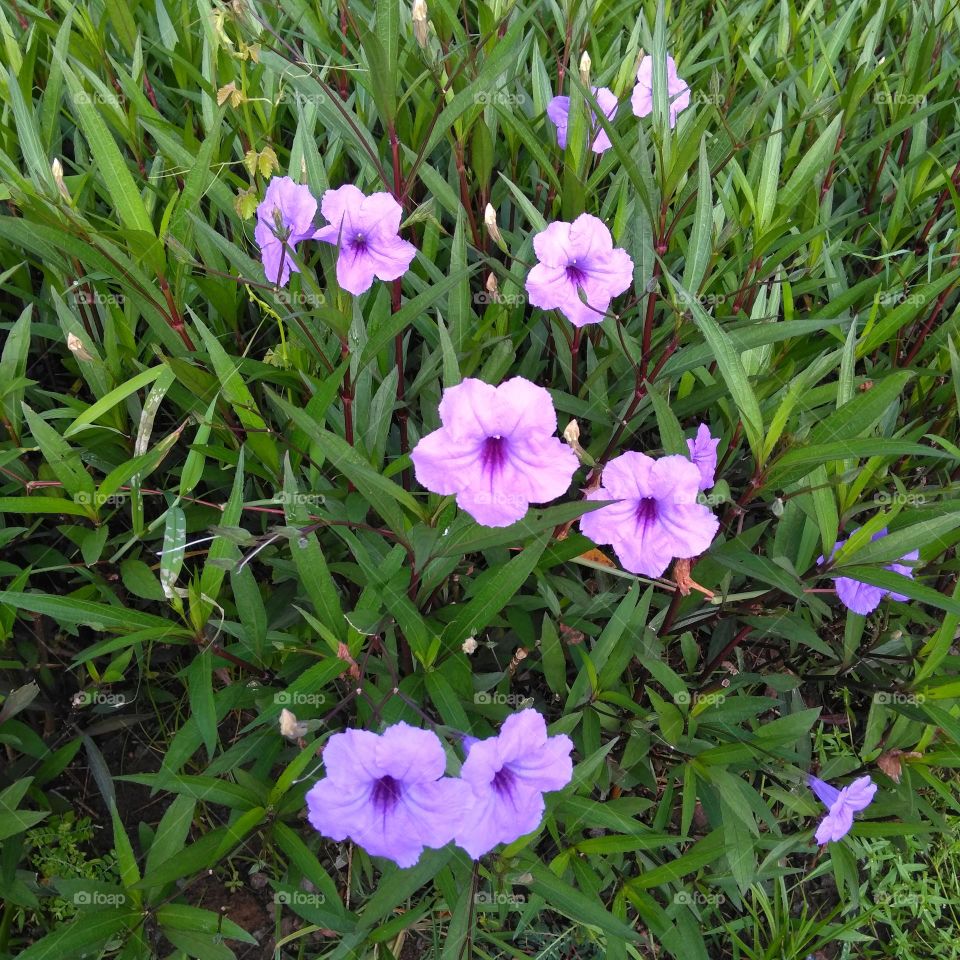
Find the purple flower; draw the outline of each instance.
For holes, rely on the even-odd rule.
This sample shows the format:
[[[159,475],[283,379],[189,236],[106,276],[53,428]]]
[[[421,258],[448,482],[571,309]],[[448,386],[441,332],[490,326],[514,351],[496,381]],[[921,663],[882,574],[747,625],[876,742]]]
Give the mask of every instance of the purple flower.
[[[544,717],[533,709],[526,709],[507,717],[498,736],[471,742],[460,776],[472,790],[473,802],[456,835],[456,843],[477,859],[500,843],[508,843],[537,829],[541,821],[544,809],[543,793],[565,787],[572,779],[571,740],[565,735],[548,737]]]
[[[418,482],[429,490],[442,495],[457,494],[457,504],[482,525],[493,527],[507,526],[523,518],[530,504],[549,501],[565,493],[580,463],[575,453],[555,435],[557,419],[550,393],[522,377],[515,377],[495,387],[472,377],[445,391],[438,410],[443,427],[422,438],[411,453]]]
[[[299,268],[294,262],[291,255],[300,241],[314,238],[315,229],[313,221],[317,208],[317,202],[306,185],[297,184],[289,177],[276,177],[270,180],[264,199],[257,208],[257,222],[254,233],[256,241],[259,246],[267,280],[280,286],[286,286],[291,271],[299,272]]]
[[[632,94],[631,101],[634,114],[639,117],[647,116],[653,112],[653,61],[651,56],[647,55],[640,62],[637,77],[637,82]],[[690,104],[690,91],[688,85],[678,75],[674,59],[667,55],[667,71],[669,114],[669,125],[672,129],[676,124],[678,114]]]
[[[827,808],[828,812],[824,817],[817,829],[815,836],[818,843],[822,845],[832,841],[839,841],[849,832],[853,824],[853,814],[866,808],[872,801],[877,789],[870,776],[864,776],[859,778],[840,790],[813,776],[808,776],[808,786]]]
[[[614,248],[611,233],[602,221],[588,214],[582,214],[572,223],[559,221],[552,223],[533,237],[534,250],[539,261],[531,270],[525,283],[531,304],[546,309],[558,309],[577,327],[602,322],[611,300],[629,288],[633,278],[633,262],[624,249]],[[586,303],[580,298],[583,293]]]
[[[562,150],[566,147],[568,121],[570,106],[570,98],[566,96],[556,96],[549,103],[546,111],[549,118],[556,127],[558,144]],[[612,91],[605,87],[592,87],[592,92],[607,119],[612,121],[617,113],[618,101]],[[591,128],[597,132],[590,148],[599,155],[613,146],[609,137],[597,122],[595,112],[591,110]]]
[[[355,186],[348,184],[334,190],[327,190],[321,200],[321,212],[330,223],[316,232],[316,239],[338,246],[337,281],[342,288],[356,296],[370,289],[375,277],[385,281],[398,279],[407,271],[416,252],[414,245],[398,237],[402,208],[389,193],[381,192],[366,196]]]
[[[892,600],[903,602],[910,600],[907,596],[843,576],[833,577],[837,594],[842,603],[853,612],[862,615],[867,615],[876,609],[884,597],[889,595]],[[886,565],[885,569],[913,578],[913,568],[899,562]],[[904,561],[918,561],[920,552],[915,549],[900,559]],[[887,529],[883,528],[872,536],[871,540],[875,541],[887,535]],[[835,545],[830,558],[847,542],[841,539]],[[818,564],[825,563],[822,554],[818,559]]]
[[[653,577],[661,576],[674,558],[694,558],[708,548],[718,530],[719,522],[707,507],[697,502],[701,476],[696,465],[681,455],[672,455],[657,459],[635,452],[628,452],[607,463],[602,475],[603,486],[587,494],[587,499],[617,501],[580,518],[580,530],[598,544],[611,544],[624,568],[631,572]]]
[[[686,440],[692,462],[696,465],[700,473],[700,490],[708,490],[715,484],[715,473],[717,465],[717,448],[720,440],[711,436],[709,427],[705,424],[701,424],[698,428],[695,438]]]
[[[322,834],[339,842],[349,837],[372,855],[391,859],[401,867],[414,866],[425,847],[439,848],[449,843],[462,823],[471,795],[461,780],[443,777],[446,761],[443,746],[435,734],[400,722],[386,729],[382,735],[353,729],[331,736],[322,752],[327,776],[315,784],[306,794],[309,822]]]

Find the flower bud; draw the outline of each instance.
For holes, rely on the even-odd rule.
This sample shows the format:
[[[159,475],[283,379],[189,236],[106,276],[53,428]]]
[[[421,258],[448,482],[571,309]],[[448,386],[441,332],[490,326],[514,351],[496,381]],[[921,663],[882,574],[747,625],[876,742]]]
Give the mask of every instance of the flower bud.
[[[591,456],[584,449],[579,442],[580,434],[580,430],[578,422],[575,419],[570,421],[563,431],[562,435],[564,440],[574,451],[582,462],[592,466],[595,462]]]
[[[87,350],[79,337],[72,333],[68,333],[67,340],[67,344],[68,348],[78,360],[89,361],[95,359]]]
[[[419,46],[423,48],[427,46],[429,33],[427,8],[424,0],[414,0],[411,11],[414,34],[416,40]]]
[[[484,217],[484,222],[490,236],[499,247],[504,248],[504,242],[498,227],[496,211],[490,203],[485,206]]]
[[[581,58],[579,67],[580,77],[584,85],[588,87],[590,86],[590,81],[591,59],[587,51],[584,51]]]
[[[64,180],[64,173],[62,165],[58,158],[54,158],[51,165],[52,174],[56,185],[60,193],[68,202],[72,200]]]

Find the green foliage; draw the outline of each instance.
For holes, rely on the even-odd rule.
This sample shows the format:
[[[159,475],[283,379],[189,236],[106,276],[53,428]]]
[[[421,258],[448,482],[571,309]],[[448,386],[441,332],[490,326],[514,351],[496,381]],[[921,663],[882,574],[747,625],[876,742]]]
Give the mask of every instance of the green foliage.
[[[960,738],[958,429],[958,17],[952,3],[659,2],[588,4],[555,0],[429,0],[425,38],[401,0],[30,4],[0,7],[0,328],[0,746],[0,956],[38,960],[79,955],[201,957],[657,957],[954,956],[937,932],[954,899],[957,749]],[[517,374],[550,388],[562,429],[575,418],[589,465],[625,451],[680,452],[700,421],[721,437],[719,482],[704,498],[722,520],[720,535],[691,571],[700,590],[626,573],[577,531],[588,467],[563,502],[536,507],[511,528],[486,528],[413,481],[409,450],[437,424],[441,390],[471,376],[495,383]],[[318,750],[336,730],[405,721],[488,736],[518,704],[532,704],[575,743],[573,784],[549,797],[543,826],[474,866],[459,850],[430,851],[406,872],[309,830],[303,794],[322,772]],[[353,298],[337,286],[333,247],[303,243],[289,288],[265,282],[250,220],[272,175],[289,175],[317,195],[348,182],[404,200],[403,235],[421,251],[404,279]],[[535,231],[586,211],[604,219],[636,265],[633,289],[613,303],[616,315],[574,337],[566,319],[528,305],[524,290]],[[817,851],[811,837],[821,809],[803,781],[808,770],[840,783],[869,772],[881,789],[846,840]],[[673,54],[693,101],[670,129],[664,71],[656,69],[653,115],[636,119],[629,100],[641,51]],[[837,604],[831,575],[839,572],[908,596],[864,618]],[[621,100],[603,156],[585,149],[593,85],[609,86]],[[545,106],[556,92],[571,96],[570,143],[560,151]],[[914,547],[921,555],[912,581],[884,567]],[[230,896],[203,899],[205,884],[230,876]],[[306,726],[282,736],[282,709]],[[896,898],[914,895],[924,908],[910,916]],[[848,537],[830,569],[817,560]],[[242,894],[259,920],[239,923]]]

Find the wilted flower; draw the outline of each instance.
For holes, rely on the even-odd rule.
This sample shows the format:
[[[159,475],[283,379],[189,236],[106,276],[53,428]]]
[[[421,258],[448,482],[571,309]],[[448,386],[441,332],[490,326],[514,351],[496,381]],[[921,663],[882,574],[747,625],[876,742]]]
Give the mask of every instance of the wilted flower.
[[[322,753],[327,776],[314,785],[306,795],[309,822],[322,834],[339,842],[349,837],[371,855],[391,859],[401,867],[414,866],[425,847],[441,848],[451,841],[463,822],[471,797],[463,780],[444,777],[446,760],[442,744],[434,733],[399,723],[387,728],[382,735],[353,729],[331,736]]]
[[[555,434],[557,427],[556,413],[549,392],[522,377],[515,377],[496,387],[471,377],[445,390],[439,408],[442,427],[422,438],[411,453],[417,481],[429,490],[442,495],[456,494],[458,505],[482,525],[494,527],[506,526],[523,518],[530,504],[549,501],[565,493],[579,465],[576,455]]]
[[[844,605],[854,613],[866,615],[875,610],[886,595],[897,602],[905,602],[909,600],[908,596],[843,576],[833,577],[838,597]],[[899,561],[885,566],[885,569],[901,574],[909,578],[913,577],[913,568]],[[920,552],[915,549],[901,558],[902,561],[918,561]],[[875,541],[887,535],[887,529],[883,528],[872,536],[871,540]],[[846,540],[837,541],[831,554],[831,559],[846,542]],[[818,559],[818,564],[825,563],[822,554]]]
[[[419,46],[424,47],[427,45],[429,35],[428,20],[428,14],[426,4],[423,0],[414,0],[411,11],[412,22],[415,38]]]
[[[381,192],[366,196],[355,186],[348,184],[337,189],[327,190],[321,200],[321,212],[330,223],[316,232],[316,239],[338,246],[337,281],[342,288],[355,295],[368,291],[375,277],[385,281],[398,279],[407,271],[417,249],[398,235],[403,209],[389,193]]]
[[[642,58],[639,66],[636,85],[631,98],[633,111],[636,116],[643,117],[653,113],[653,59],[648,54]],[[674,59],[667,55],[667,90],[669,109],[669,125],[672,129],[676,124],[678,114],[690,104],[690,91],[688,85],[678,75]]]
[[[309,725],[299,720],[293,712],[285,708],[280,711],[279,724],[281,734],[286,738],[296,741],[304,737],[309,730]]]
[[[559,309],[576,327],[602,322],[611,300],[629,288],[633,278],[633,262],[625,250],[613,247],[612,235],[604,223],[593,215],[583,214],[572,223],[560,221],[551,224],[534,236],[533,247],[539,261],[531,270],[525,283],[531,304],[546,309]],[[586,304],[580,297],[581,292],[586,297]]]
[[[690,458],[697,467],[700,473],[700,490],[708,490],[715,484],[715,475],[717,464],[717,451],[719,439],[711,436],[709,427],[705,424],[701,424],[698,428],[695,438],[686,441],[690,454]]]
[[[254,233],[259,246],[266,276],[269,281],[280,286],[286,286],[291,271],[299,272],[299,267],[295,264],[291,255],[299,242],[313,238],[315,230],[313,222],[317,207],[317,202],[306,185],[297,184],[289,176],[271,179],[263,200],[257,208],[257,223]]]
[[[562,150],[566,148],[570,102],[569,96],[556,96],[549,103],[546,111],[549,118],[556,127],[558,144]],[[605,87],[592,87],[592,91],[601,109],[607,118],[612,121],[617,113],[618,101],[612,91]],[[595,111],[591,111],[591,128],[596,132],[590,148],[596,153],[601,154],[612,146],[609,136],[597,123]]]
[[[498,736],[482,740],[468,739],[468,752],[460,776],[472,791],[473,803],[460,825],[455,838],[457,843],[476,860],[500,843],[508,843],[538,828],[544,812],[543,793],[564,788],[572,779],[572,741],[566,735],[548,736],[544,717],[533,709],[525,709],[507,717]]]
[[[822,845],[832,841],[839,841],[849,832],[853,824],[853,814],[866,808],[872,801],[877,789],[870,776],[860,777],[847,786],[839,790],[816,777],[808,776],[808,786],[827,808],[828,812],[824,817],[817,829],[815,836],[818,843]]]
[[[671,455],[656,460],[638,452],[628,452],[610,461],[603,470],[602,486],[587,494],[587,499],[617,501],[581,517],[580,530],[598,544],[611,544],[625,570],[635,573],[655,577],[662,575],[673,558],[696,557],[708,548],[718,530],[719,521],[707,507],[697,502],[701,474],[692,462],[683,456]]]

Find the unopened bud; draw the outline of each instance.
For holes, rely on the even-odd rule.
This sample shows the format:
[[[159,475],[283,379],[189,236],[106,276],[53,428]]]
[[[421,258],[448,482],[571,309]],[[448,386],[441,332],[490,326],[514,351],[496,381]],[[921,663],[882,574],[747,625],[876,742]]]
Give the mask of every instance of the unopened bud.
[[[495,274],[491,272],[488,275],[485,285],[487,292],[495,299],[499,291],[498,282]]]
[[[414,0],[411,11],[414,34],[417,44],[423,48],[427,46],[429,33],[427,8],[424,0]]]
[[[578,422],[574,419],[569,422],[563,431],[563,439],[574,451],[582,462],[589,465],[594,465],[595,461],[582,447],[579,441],[580,435],[580,430]]]
[[[89,361],[94,359],[92,355],[87,351],[81,339],[73,333],[68,333],[67,340],[67,344],[68,348],[78,360]]]
[[[488,203],[485,208],[484,215],[484,222],[490,236],[499,247],[506,248],[503,239],[498,227],[496,211],[492,205]]]
[[[64,171],[61,163],[58,158],[54,158],[51,165],[51,169],[54,180],[59,192],[68,202],[72,200],[64,180]]]
[[[580,77],[584,85],[588,87],[590,86],[590,81],[591,59],[587,51],[584,51],[581,58],[579,67]]]

